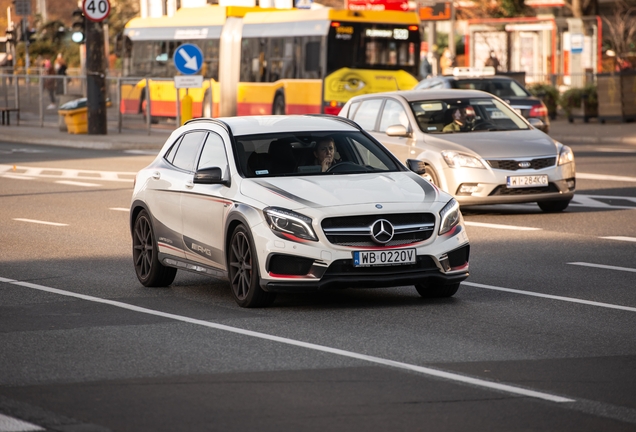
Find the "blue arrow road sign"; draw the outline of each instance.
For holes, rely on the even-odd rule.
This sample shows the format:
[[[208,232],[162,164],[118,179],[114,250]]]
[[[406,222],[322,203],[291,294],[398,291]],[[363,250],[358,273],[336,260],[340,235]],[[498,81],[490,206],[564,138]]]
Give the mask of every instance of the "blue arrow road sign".
[[[181,45],[175,50],[173,59],[176,69],[183,74],[188,75],[197,73],[201,68],[203,61],[203,55],[201,49],[197,46],[193,44],[186,44]]]

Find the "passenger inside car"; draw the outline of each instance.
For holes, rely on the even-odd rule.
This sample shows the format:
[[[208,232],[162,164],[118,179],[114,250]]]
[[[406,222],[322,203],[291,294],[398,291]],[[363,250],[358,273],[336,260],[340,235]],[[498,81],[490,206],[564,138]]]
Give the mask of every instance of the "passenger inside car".
[[[326,172],[330,167],[337,163],[336,156],[336,149],[334,141],[331,137],[325,137],[317,142],[314,150],[314,154],[315,160],[314,164],[320,166],[322,172]]]

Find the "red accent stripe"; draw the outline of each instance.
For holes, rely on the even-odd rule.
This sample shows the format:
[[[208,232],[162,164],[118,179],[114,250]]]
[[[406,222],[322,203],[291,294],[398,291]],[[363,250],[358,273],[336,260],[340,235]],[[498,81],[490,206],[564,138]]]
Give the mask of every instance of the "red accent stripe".
[[[367,247],[363,246],[343,246],[350,248],[354,250],[358,250],[362,249],[367,250],[372,250],[381,251],[389,249],[397,249],[401,248],[412,247],[422,242],[416,242],[414,243],[406,244],[391,246],[386,246],[381,249],[378,249],[379,246],[371,246]]]
[[[183,253],[183,250],[177,248],[162,242],[158,242],[158,246],[173,250],[178,252]]]
[[[310,278],[315,279],[315,277],[308,275],[298,276],[300,275],[289,275],[277,274],[270,272],[269,271],[269,276],[277,278],[288,279],[297,279]]]
[[[467,261],[464,265],[457,267],[453,267],[450,269],[454,271],[457,270],[462,270],[468,268],[469,264]]]

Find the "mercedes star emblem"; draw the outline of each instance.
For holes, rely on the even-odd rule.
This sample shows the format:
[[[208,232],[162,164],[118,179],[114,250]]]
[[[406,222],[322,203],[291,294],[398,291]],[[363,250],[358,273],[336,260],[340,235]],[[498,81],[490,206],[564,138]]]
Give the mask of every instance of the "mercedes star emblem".
[[[393,237],[394,233],[394,229],[392,224],[388,220],[382,219],[378,219],[371,227],[371,233],[372,237],[377,243],[381,244],[385,244],[389,242]]]

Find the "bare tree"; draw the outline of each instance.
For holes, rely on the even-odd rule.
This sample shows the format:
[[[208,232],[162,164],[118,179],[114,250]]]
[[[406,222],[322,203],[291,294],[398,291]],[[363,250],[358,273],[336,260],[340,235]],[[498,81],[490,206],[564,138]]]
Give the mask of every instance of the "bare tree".
[[[603,17],[607,30],[606,36],[615,52],[619,64],[629,56],[630,51],[636,43],[636,6],[631,6],[623,0],[616,1],[616,3],[611,14]]]
[[[567,9],[569,9],[572,14],[575,18],[582,18],[583,16],[587,16],[596,15],[598,12],[598,0],[564,0],[564,4]]]

